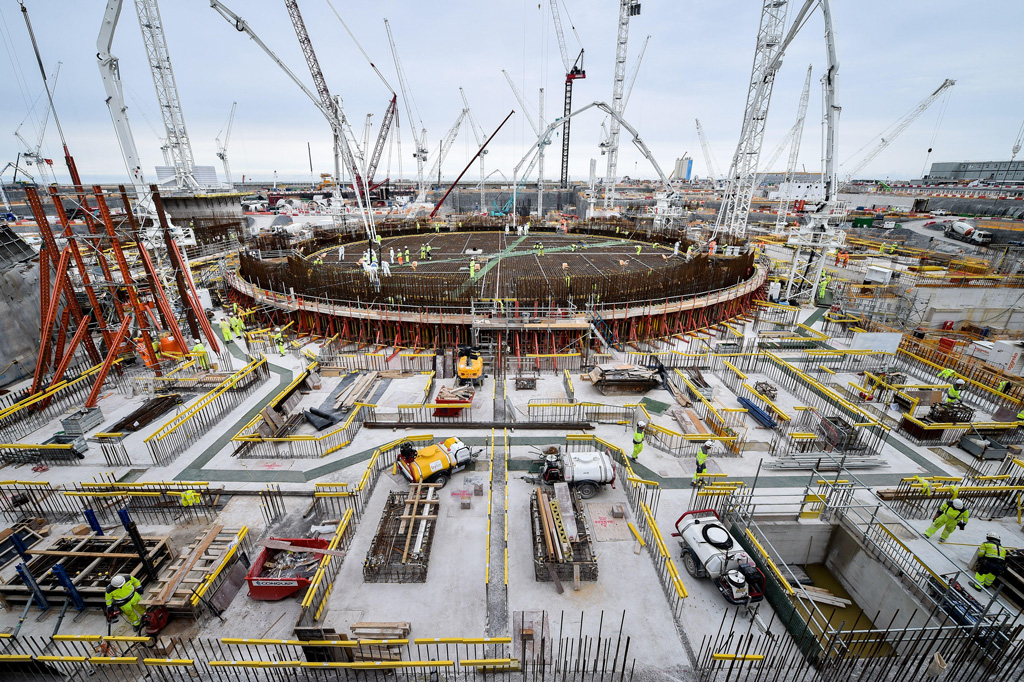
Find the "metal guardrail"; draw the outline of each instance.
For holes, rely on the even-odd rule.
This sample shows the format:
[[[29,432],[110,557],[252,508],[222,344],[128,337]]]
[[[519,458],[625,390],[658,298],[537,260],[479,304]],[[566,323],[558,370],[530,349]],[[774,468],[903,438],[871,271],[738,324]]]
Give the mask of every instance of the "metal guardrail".
[[[255,432],[259,424],[262,420],[262,416],[258,414],[230,440],[235,444],[236,454],[240,459],[296,459],[325,457],[349,445],[365,421],[375,421],[375,405],[356,403],[353,410],[343,424],[322,435],[294,435],[278,437],[262,436]]]
[[[245,389],[269,379],[269,367],[265,357],[249,361],[248,365],[224,380],[221,384],[195,402],[191,406],[168,421],[144,441],[148,447],[154,463],[161,467],[169,464],[198,438],[220,423],[221,418],[244,401],[249,396]]]

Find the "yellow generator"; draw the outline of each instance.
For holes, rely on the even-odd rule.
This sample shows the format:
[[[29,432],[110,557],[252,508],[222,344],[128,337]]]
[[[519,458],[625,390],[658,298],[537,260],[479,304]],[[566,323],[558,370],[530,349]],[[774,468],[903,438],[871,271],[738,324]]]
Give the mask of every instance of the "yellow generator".
[[[450,479],[452,474],[463,469],[472,461],[476,459],[476,454],[457,437],[451,437],[440,443],[427,446],[418,450],[409,442],[402,444],[395,466],[409,482],[439,483],[443,488]]]
[[[458,383],[462,385],[470,384],[474,386],[480,386],[483,382],[483,361],[477,349],[469,346],[460,346],[458,353],[457,371]]]

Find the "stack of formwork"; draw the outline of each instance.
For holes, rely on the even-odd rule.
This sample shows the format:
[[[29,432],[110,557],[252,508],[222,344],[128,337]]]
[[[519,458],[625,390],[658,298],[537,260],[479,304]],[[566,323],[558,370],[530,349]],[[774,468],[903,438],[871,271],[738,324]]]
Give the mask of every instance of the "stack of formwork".
[[[561,593],[561,580],[572,580],[576,585],[581,581],[596,581],[598,576],[597,561],[587,527],[582,501],[578,492],[569,488],[566,483],[555,483],[553,495],[548,494],[540,487],[535,488],[535,495],[531,496],[531,520],[534,556],[535,576],[536,581],[555,581]]]
[[[147,598],[142,601],[143,606],[164,606],[174,615],[193,616],[197,613],[198,601],[193,592],[209,580],[209,576],[215,571],[219,569],[230,551],[237,545],[238,529],[227,529],[220,525],[214,525],[174,558],[147,592]]]
[[[68,413],[66,417],[61,420],[62,427],[67,435],[76,437],[85,436],[87,432],[99,426],[103,420],[103,415],[101,410],[97,406],[92,408],[80,408]]]

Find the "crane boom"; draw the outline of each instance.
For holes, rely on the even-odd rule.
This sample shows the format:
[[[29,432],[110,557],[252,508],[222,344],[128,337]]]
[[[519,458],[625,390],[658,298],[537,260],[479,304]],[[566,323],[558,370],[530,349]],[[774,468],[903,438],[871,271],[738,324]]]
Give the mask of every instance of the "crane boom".
[[[798,108],[798,116],[796,122],[784,181],[784,185],[787,189],[784,196],[780,185],[779,205],[777,209],[776,233],[781,233],[785,227],[789,210],[793,202],[793,196],[792,187],[795,177],[809,99],[809,93],[813,66],[809,64]]]
[[[430,171],[430,177],[433,178],[440,170],[441,166],[448,154],[457,136],[462,123],[467,115],[468,109],[463,109],[453,125],[449,130],[444,139],[439,150],[438,156]]]
[[[122,154],[137,200],[135,211],[140,214],[148,213],[150,209],[151,195],[145,181],[140,158],[129,123],[120,75],[118,58],[111,53],[113,39],[123,5],[123,0],[108,0],[97,40],[97,53],[98,65],[106,95],[106,103],[111,117]]]
[[[699,119],[695,119],[697,133],[699,138],[707,169],[707,172],[713,183],[717,180],[717,173],[714,166],[708,143]]]
[[[486,198],[485,181],[486,177],[485,168],[485,157],[489,150],[485,148],[487,140],[484,137],[484,131],[480,129],[474,117],[463,89],[459,87],[464,104],[465,109],[468,113],[469,124],[477,143],[479,149],[478,156],[480,160],[480,200],[479,210],[486,213]]]
[[[573,64],[570,60],[562,28],[561,20],[557,5],[557,0],[550,0],[551,11],[555,27],[555,31],[560,51],[561,58],[567,74],[572,70]]]
[[[629,78],[629,84],[625,91],[622,104],[622,111],[625,111],[638,75],[639,70],[651,36],[647,35],[642,46]]]
[[[384,19],[386,29],[397,73],[409,124],[411,128],[415,146],[413,155],[417,163],[417,178],[418,192],[421,196],[425,193],[424,176],[424,168],[429,152],[426,146],[426,130],[422,123],[422,119],[413,118],[412,110],[413,102],[409,92],[404,71],[396,47],[388,20]],[[421,132],[417,133],[416,124],[418,119]]]
[[[134,0],[150,67],[167,136],[167,142],[175,173],[175,181],[178,189],[199,190],[200,186],[194,175],[194,157],[186,126],[158,5],[156,0]]]
[[[612,99],[611,108],[618,117],[613,116],[610,126],[607,150],[608,158],[607,162],[606,185],[604,205],[609,208],[612,204],[616,180],[620,123],[618,119],[622,116],[629,23],[630,17],[639,15],[641,6],[639,0],[620,0],[620,6],[617,35]]]
[[[561,56],[566,73],[564,91],[563,118],[566,122],[562,132],[562,148],[560,185],[564,190],[569,187],[568,170],[570,143],[571,121],[570,117],[571,111],[573,85],[575,80],[587,78],[583,65],[584,51],[582,47],[574,62],[570,60],[562,28],[561,20],[557,5],[557,0],[550,0],[550,5]],[[542,120],[539,125],[543,126]]]
[[[1004,173],[1003,181],[1005,182],[1010,171],[1010,168],[1021,149],[1024,142],[1024,122],[1022,123],[1016,139],[1011,150],[1011,157],[1006,170]]]
[[[524,115],[534,131],[535,135],[540,135],[540,126],[528,115],[527,111],[528,107],[522,94],[513,81],[508,73],[503,69],[502,71],[516,98],[523,110]]]
[[[385,112],[376,143],[367,168],[366,177],[366,183],[368,187],[372,187],[375,174],[381,158],[386,141],[397,112],[397,94],[394,94]]]
[[[217,157],[222,160],[225,173],[225,180],[228,186],[232,187],[232,181],[230,167],[228,159],[227,150],[237,104],[237,102],[233,102],[226,128],[226,136],[222,145],[219,132],[215,139],[218,148]]]
[[[955,81],[951,79],[945,79],[941,85],[923,100],[913,109],[902,117],[891,129],[886,136],[880,136],[880,142],[859,162],[847,172],[847,176],[843,186],[848,185],[852,180],[854,175],[862,169],[876,157],[915,120],[931,106],[947,89],[955,85]]]

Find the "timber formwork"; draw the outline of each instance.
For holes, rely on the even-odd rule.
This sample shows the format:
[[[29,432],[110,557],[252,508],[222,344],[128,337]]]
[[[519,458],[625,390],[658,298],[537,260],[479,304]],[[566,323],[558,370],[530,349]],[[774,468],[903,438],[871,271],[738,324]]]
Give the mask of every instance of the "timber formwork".
[[[128,535],[119,536],[63,536],[45,550],[29,549],[31,559],[24,564],[47,599],[59,602],[68,596],[51,569],[60,562],[87,605],[101,607],[105,605],[104,595],[112,577],[119,574],[136,577],[145,585],[149,579],[141,559]],[[8,607],[22,605],[32,598],[32,592],[16,573],[0,585],[0,598]],[[142,536],[147,556],[156,572],[175,553],[167,536],[150,537]]]

